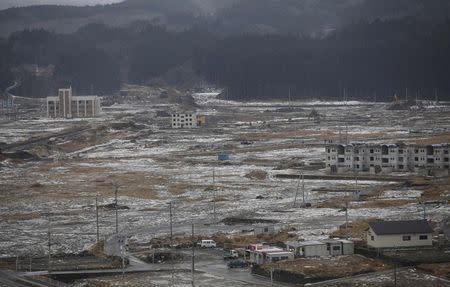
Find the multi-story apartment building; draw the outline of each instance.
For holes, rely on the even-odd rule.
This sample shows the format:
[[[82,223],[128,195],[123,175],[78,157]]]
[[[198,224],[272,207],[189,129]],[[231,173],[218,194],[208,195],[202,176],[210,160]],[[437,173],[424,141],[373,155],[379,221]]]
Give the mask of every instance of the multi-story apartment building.
[[[47,97],[47,117],[54,118],[80,118],[97,117],[100,113],[100,99],[96,96],[73,96],[72,91],[72,87],[67,89],[58,89],[58,97]]]
[[[350,171],[361,172],[365,172],[369,171],[373,173],[398,171],[400,172],[413,171],[417,171],[421,169],[430,170],[449,170],[449,144],[429,145],[382,144],[351,143],[353,144],[328,144],[325,149],[326,153],[326,167],[333,173],[338,173]]]
[[[171,124],[172,128],[178,129],[187,128],[196,128],[196,127],[205,125],[206,121],[206,117],[202,115],[197,115],[196,113],[192,112],[185,112],[183,113],[177,112],[172,114],[171,119]]]

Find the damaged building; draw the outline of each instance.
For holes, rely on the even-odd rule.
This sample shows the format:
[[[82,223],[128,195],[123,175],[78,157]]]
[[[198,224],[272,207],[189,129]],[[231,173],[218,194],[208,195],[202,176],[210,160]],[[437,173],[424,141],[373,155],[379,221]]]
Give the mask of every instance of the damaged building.
[[[202,115],[197,115],[196,113],[192,112],[176,112],[171,114],[171,127],[175,129],[194,128],[201,126],[204,126],[206,123],[206,116]]]
[[[67,89],[58,89],[58,97],[47,97],[46,101],[47,107],[47,117],[52,118],[90,118],[99,116],[101,111],[100,104],[100,100],[98,96],[91,95],[87,96],[73,96],[72,87]]]
[[[351,144],[328,144],[325,148],[326,156],[325,160],[327,169],[332,173],[357,172],[383,173],[398,172],[424,172],[424,175],[448,175],[450,162],[449,161],[449,144],[423,145],[389,144],[377,144],[353,143]]]

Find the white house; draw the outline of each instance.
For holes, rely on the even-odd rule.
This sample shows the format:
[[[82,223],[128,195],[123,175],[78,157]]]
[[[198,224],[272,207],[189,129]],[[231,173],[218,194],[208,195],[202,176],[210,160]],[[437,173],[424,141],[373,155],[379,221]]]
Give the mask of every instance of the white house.
[[[426,220],[413,220],[409,221],[380,221],[370,222],[367,234],[367,246],[374,248],[386,248],[409,247],[432,246],[432,238],[433,230]]]

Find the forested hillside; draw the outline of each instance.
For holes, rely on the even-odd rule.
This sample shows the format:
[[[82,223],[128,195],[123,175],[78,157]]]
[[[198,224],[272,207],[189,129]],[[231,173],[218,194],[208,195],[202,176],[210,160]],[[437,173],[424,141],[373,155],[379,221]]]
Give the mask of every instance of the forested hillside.
[[[114,5],[90,7],[40,6],[0,11],[0,22],[24,18],[59,24],[61,16],[75,22],[84,17],[95,20],[98,15],[108,16],[109,21],[120,21],[120,17],[131,11],[138,13],[158,12],[168,20],[173,15],[172,26],[155,20],[139,20],[120,26],[95,23],[85,25],[71,33],[50,32],[46,29],[28,29],[16,32],[0,40],[0,89],[7,87],[17,78],[27,79],[17,91],[24,96],[44,85],[54,87],[71,84],[79,93],[91,92],[107,94],[117,91],[122,83],[146,84],[168,80],[169,84],[191,88],[200,77],[226,90],[227,97],[244,100],[263,98],[346,98],[380,100],[391,100],[394,94],[404,98],[408,89],[410,97],[429,98],[450,98],[449,76],[450,72],[450,23],[448,19],[449,1],[439,0],[400,0],[396,1],[380,0],[229,0],[225,1],[213,0],[130,0]],[[52,75],[42,80],[25,66],[32,64],[51,68]],[[46,95],[48,88],[34,93],[33,97]],[[186,27],[180,30],[172,28],[175,22]],[[338,23],[339,29],[332,28],[331,22]],[[252,9],[259,4],[259,9]]]
[[[344,98],[344,92],[347,98],[361,99],[392,100],[394,93],[404,98],[408,88],[410,97],[433,98],[436,91],[442,97],[449,97],[450,83],[448,77],[450,69],[450,21],[438,24],[410,19],[403,19],[385,22],[379,21],[352,25],[324,39],[315,39],[307,37],[270,35],[263,36],[253,35],[241,35],[220,40],[214,46],[197,52],[194,58],[196,71],[212,82],[228,88],[228,96],[236,99],[271,98],[286,98],[290,95],[294,98]]]

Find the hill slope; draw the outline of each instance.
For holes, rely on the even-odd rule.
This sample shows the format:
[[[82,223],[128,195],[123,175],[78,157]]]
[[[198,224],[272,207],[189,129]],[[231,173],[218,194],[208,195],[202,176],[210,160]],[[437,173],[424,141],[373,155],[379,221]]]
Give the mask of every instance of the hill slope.
[[[13,32],[27,28],[43,28],[58,32],[66,33],[73,32],[82,26],[92,22],[118,26],[126,25],[137,20],[147,20],[166,25],[171,29],[178,30],[197,24],[207,27],[214,32],[224,34],[233,34],[245,32],[256,33],[300,33],[321,35],[347,24],[369,19],[380,18],[393,18],[409,16],[436,18],[444,18],[450,16],[450,1],[444,0],[328,0],[127,0],[121,3],[102,6],[88,7],[58,6],[52,5],[15,8],[0,11],[0,36],[6,36]]]

